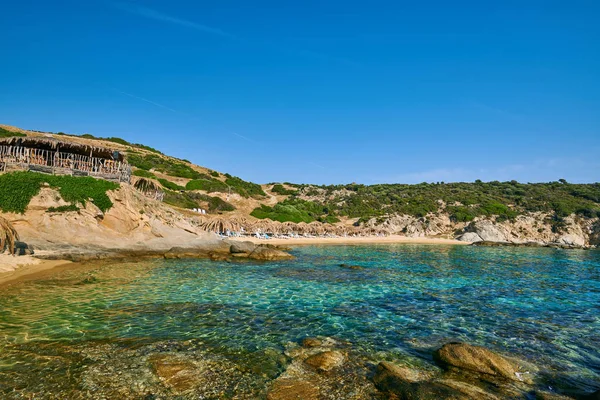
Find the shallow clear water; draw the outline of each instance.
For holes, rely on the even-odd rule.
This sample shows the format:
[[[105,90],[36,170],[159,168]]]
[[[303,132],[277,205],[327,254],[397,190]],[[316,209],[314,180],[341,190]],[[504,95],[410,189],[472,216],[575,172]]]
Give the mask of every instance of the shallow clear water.
[[[183,343],[189,339],[201,341],[203,347],[237,362],[267,349],[282,349],[287,342],[318,335],[337,337],[352,342],[354,347],[376,359],[389,357],[411,363],[430,362],[433,348],[449,341],[465,341],[509,353],[543,367],[549,380],[590,391],[600,386],[600,252],[544,249],[408,245],[299,247],[293,250],[296,260],[275,263],[215,262],[204,260],[149,260],[92,264],[82,268],[57,272],[40,280],[23,282],[3,289],[0,295],[0,389],[8,390],[13,379],[24,388],[29,384],[18,366],[40,363],[39,358],[30,359],[31,352],[38,356],[52,346],[97,344],[124,341],[128,343]],[[92,363],[74,358],[60,364]],[[359,265],[362,269],[342,268],[341,263]],[[45,390],[54,390],[51,378]],[[53,374],[53,368],[47,367],[43,374]]]

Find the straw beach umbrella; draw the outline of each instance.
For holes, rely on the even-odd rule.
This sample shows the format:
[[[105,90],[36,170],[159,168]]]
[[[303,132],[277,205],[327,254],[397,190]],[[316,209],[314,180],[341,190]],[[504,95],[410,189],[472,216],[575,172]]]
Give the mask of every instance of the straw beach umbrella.
[[[314,221],[308,224],[309,232],[310,233],[316,235],[321,235],[325,233],[325,229],[323,224],[322,223],[317,221]]]
[[[9,221],[4,218],[0,217],[0,253],[5,251],[7,248],[10,254],[14,255],[15,251],[15,243],[19,240],[19,236],[17,232],[13,226]]]
[[[207,231],[219,233],[228,231],[232,231],[236,232],[240,230],[241,226],[238,222],[233,219],[218,216],[208,219],[202,224],[202,228]]]
[[[271,225],[271,221],[267,219],[262,219],[264,220],[259,220],[252,224],[251,229],[252,232],[267,233],[269,232],[272,227]]]

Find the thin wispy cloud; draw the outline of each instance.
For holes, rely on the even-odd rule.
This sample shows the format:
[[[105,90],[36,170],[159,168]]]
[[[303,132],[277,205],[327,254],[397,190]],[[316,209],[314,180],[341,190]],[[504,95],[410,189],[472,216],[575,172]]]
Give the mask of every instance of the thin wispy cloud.
[[[200,118],[174,109],[146,98],[135,95],[115,88],[111,88],[113,91],[125,96],[142,101],[167,110],[190,118],[194,120],[200,120]],[[220,127],[217,128],[224,132],[238,137],[250,142],[258,144],[258,142],[252,139],[235,132],[228,131],[227,129]]]
[[[138,96],[113,88],[110,88],[114,91],[123,95],[151,104],[164,109],[171,111],[171,112],[184,114],[176,110],[161,104],[145,98]]]
[[[272,50],[286,54],[309,58],[332,61],[351,66],[360,66],[360,64],[352,60],[346,58],[333,56],[322,53],[264,42],[246,39],[220,29],[196,22],[176,17],[138,4],[127,2],[115,2],[113,5],[119,9],[138,16],[162,22],[178,25],[183,27],[226,38],[239,42]]]
[[[163,22],[179,25],[184,27],[201,31],[207,33],[229,38],[235,38],[235,35],[233,35],[220,29],[172,16],[147,7],[132,3],[118,2],[119,3],[114,3],[116,7],[129,13]]]
[[[322,169],[326,169],[326,167],[321,165],[314,162],[307,162],[310,164],[314,166],[318,167]]]
[[[235,132],[232,132],[230,133],[245,140],[253,143],[257,143],[257,142],[247,137],[242,135]]]

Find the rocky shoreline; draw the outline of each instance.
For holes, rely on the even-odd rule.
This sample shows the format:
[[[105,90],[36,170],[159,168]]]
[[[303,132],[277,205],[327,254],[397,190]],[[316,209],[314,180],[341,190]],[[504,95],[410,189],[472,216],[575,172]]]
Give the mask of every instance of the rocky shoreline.
[[[48,260],[66,260],[76,262],[81,262],[97,260],[144,258],[161,258],[170,259],[193,258],[211,259],[217,261],[230,261],[234,259],[248,259],[262,261],[288,260],[294,257],[279,247],[266,244],[255,244],[251,242],[232,241],[226,239],[191,245],[178,246],[166,248],[135,248],[131,249],[96,247],[92,246],[55,246],[51,248],[35,252],[37,258]],[[34,254],[32,249],[28,254]]]
[[[573,388],[557,391],[541,369],[527,362],[493,352],[483,347],[462,343],[446,343],[431,354],[434,364],[425,369],[386,361],[374,362],[357,353],[349,343],[329,338],[305,338],[300,345],[291,343],[284,353],[290,360],[286,370],[269,385],[267,400],[304,399],[308,400],[352,398],[356,399],[377,398],[416,400],[435,399],[474,399],[495,400],[508,398],[539,399],[547,400],[600,399],[600,391],[585,393]]]

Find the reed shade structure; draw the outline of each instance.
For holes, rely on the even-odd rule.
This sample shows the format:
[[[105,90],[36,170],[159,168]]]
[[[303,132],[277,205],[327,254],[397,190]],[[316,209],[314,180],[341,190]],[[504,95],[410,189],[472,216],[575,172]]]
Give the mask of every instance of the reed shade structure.
[[[203,222],[201,226],[204,230],[217,233],[222,233],[227,231],[236,232],[240,232],[242,225],[233,218],[227,218],[218,216],[208,219]]]
[[[139,177],[135,177],[133,183],[133,187],[147,197],[160,201],[164,201],[165,192],[161,189],[161,185],[153,180],[145,178]]]
[[[11,255],[15,255],[15,247],[16,243],[19,239],[18,233],[10,222],[4,218],[0,216],[0,253],[3,253],[7,248]]]
[[[272,230],[273,226],[272,225],[272,221],[267,219],[262,219],[264,220],[259,220],[252,224],[251,229],[252,232],[257,233],[273,233]]]
[[[0,172],[12,169],[22,169],[55,174],[65,174],[85,176],[93,176],[109,180],[124,182],[130,182],[131,176],[131,168],[120,152],[105,148],[49,137],[29,137],[18,137],[0,138]]]
[[[308,224],[309,234],[321,235],[327,232],[323,224],[317,221],[314,221]]]

